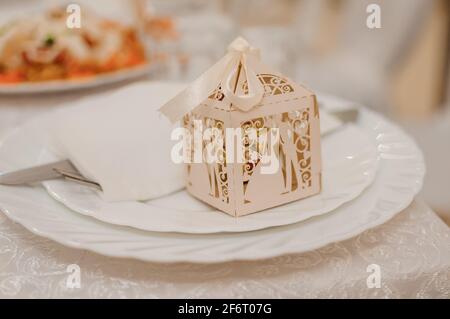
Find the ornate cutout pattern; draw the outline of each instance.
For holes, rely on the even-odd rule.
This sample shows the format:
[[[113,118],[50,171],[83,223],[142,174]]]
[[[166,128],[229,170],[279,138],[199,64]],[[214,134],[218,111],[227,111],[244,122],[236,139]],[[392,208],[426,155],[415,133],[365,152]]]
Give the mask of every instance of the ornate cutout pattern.
[[[311,179],[312,175],[311,170],[311,137],[310,114],[310,108],[306,108],[300,111],[296,111],[283,114],[293,131],[294,139],[294,144],[296,149],[297,157],[297,161],[300,169],[301,175],[301,185],[302,189],[304,189],[311,186]]]
[[[258,77],[261,82],[264,86],[265,90],[265,95],[263,96],[268,96],[279,95],[294,92],[293,86],[285,79],[275,75],[269,74],[259,74]],[[242,87],[244,94],[248,94],[248,84],[246,80]]]
[[[210,99],[218,101],[223,101],[224,97],[224,95],[221,89],[221,86],[218,86],[214,91],[209,97],[209,99]]]
[[[261,158],[261,154],[258,155],[258,158],[251,158],[251,153],[256,154],[258,150],[258,147],[255,139],[251,139],[248,133],[251,130],[265,128],[268,117],[262,117],[256,119],[247,121],[241,124],[241,128],[244,134],[243,139],[243,146],[245,147],[244,154],[244,158],[246,162],[242,167],[243,180],[244,194],[246,189],[254,170],[254,169],[259,163]]]
[[[229,195],[229,189],[227,169],[227,165],[225,160],[226,156],[226,149],[224,144],[222,149],[214,149],[214,152],[219,152],[224,160],[220,163],[208,163],[206,156],[207,153],[206,146],[212,142],[212,136],[210,140],[202,140],[202,149],[203,159],[202,163],[191,164],[187,164],[188,183],[190,183],[190,177],[192,173],[192,165],[205,165],[208,174],[209,182],[209,195],[222,201],[228,204],[230,200]],[[211,129],[218,130],[218,133],[225,137],[225,132],[224,123],[219,120],[207,117],[201,117],[192,113],[184,116],[183,121],[184,127],[190,131],[192,137],[195,129],[194,121],[201,121],[204,130]],[[188,151],[192,161],[194,158],[194,148],[192,144]]]
[[[251,183],[255,168],[259,164],[263,154],[259,153],[257,158],[250,158],[251,151],[258,152],[257,147],[254,143],[250,143],[251,139],[247,133],[248,129],[273,128],[280,128],[280,140],[278,146],[275,147],[280,164],[279,174],[282,174],[282,179],[284,182],[284,189],[283,194],[289,193],[306,189],[312,186],[311,157],[311,140],[310,109],[305,107],[304,109],[255,119],[241,124],[244,134],[245,158],[246,162],[242,167],[244,197],[249,184]],[[269,155],[269,144],[267,144],[259,150]]]

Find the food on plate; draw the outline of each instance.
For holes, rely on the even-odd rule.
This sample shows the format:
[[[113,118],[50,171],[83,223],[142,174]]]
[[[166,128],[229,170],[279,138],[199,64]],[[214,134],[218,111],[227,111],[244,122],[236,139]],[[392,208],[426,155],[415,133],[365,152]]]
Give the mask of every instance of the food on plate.
[[[0,28],[0,84],[71,79],[78,79],[137,66],[148,63],[143,45],[140,41],[135,29],[110,20],[100,18],[94,14],[83,11],[83,16],[81,28],[67,28],[66,23],[67,15],[64,9],[53,9],[43,14],[13,21]]]

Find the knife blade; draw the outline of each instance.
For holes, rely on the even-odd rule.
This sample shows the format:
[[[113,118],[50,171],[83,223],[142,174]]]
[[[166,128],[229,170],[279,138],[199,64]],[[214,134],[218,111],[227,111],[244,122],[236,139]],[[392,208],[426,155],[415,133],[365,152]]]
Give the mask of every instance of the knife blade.
[[[32,167],[6,173],[0,175],[0,184],[5,185],[16,185],[29,184],[42,181],[60,178],[64,178],[85,185],[92,186],[101,190],[101,186],[97,183],[87,179],[82,176],[71,162],[70,160],[62,160],[60,161]]]

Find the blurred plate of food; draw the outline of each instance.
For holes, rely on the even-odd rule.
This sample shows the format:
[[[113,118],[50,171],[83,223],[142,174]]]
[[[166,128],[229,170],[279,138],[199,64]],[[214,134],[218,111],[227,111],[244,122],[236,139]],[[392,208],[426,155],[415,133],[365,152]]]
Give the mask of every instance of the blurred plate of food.
[[[62,8],[55,8],[42,13],[10,21],[0,26],[0,94],[39,93],[71,90],[92,87],[127,80],[148,74],[156,67],[149,55],[136,27],[128,26],[116,21],[99,17],[92,12],[83,11],[83,20],[80,28],[69,28],[66,23],[66,11]]]

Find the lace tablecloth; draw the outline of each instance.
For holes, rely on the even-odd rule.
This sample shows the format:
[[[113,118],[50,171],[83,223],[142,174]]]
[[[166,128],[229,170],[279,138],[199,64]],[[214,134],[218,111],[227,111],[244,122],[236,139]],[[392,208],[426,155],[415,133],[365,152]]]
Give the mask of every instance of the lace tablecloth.
[[[199,297],[250,298],[291,298],[306,297],[363,298],[367,297],[382,298],[450,298],[450,230],[425,203],[418,199],[407,209],[385,224],[347,241],[332,244],[318,250],[296,255],[291,255],[255,262],[236,262],[207,265],[203,264],[160,264],[105,257],[94,253],[65,247],[52,241],[32,234],[0,213],[0,298],[105,298],[116,297],[139,298],[195,298]],[[52,105],[56,106],[61,101],[79,97],[75,94],[50,99],[0,99],[0,136],[4,135],[8,128],[46,110]],[[77,273],[75,285],[73,280],[74,268]]]

